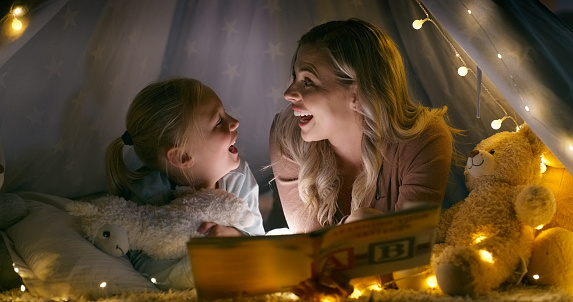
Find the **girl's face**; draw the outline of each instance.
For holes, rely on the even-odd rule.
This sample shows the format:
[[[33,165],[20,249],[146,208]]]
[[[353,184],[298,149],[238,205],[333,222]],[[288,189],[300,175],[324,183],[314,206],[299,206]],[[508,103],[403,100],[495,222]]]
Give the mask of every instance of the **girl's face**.
[[[225,112],[221,101],[214,91],[204,85],[204,87],[200,103],[194,118],[195,123],[189,126],[199,131],[192,131],[190,142],[189,153],[193,161],[192,172],[192,178],[196,187],[214,187],[218,180],[230,171],[238,167],[240,160],[238,154],[238,150],[234,145],[238,136],[237,130],[239,122]]]
[[[285,99],[292,102],[292,107],[295,116],[300,116],[299,123],[301,130],[302,139],[307,142],[327,139],[334,144],[340,142],[351,133],[356,133],[361,124],[356,120],[360,117],[356,110],[357,103],[356,96],[356,84],[344,85],[337,80],[330,66],[332,65],[328,57],[313,47],[302,45],[297,52],[293,73],[293,81],[284,94]]]

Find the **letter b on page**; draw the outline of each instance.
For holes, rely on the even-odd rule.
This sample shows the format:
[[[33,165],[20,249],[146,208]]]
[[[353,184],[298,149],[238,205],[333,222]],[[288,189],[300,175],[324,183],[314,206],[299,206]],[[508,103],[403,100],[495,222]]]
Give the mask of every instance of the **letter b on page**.
[[[374,243],[370,245],[369,250],[370,259],[369,263],[379,263],[404,259],[411,258],[413,257],[414,238],[406,238],[397,240]]]

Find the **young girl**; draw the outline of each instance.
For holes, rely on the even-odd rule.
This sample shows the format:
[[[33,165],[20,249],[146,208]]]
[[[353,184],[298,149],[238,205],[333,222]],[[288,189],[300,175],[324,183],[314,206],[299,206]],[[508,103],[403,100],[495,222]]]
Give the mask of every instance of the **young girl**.
[[[129,108],[126,118],[126,131],[121,137],[114,140],[108,147],[106,155],[106,166],[108,183],[111,193],[142,204],[162,205],[170,202],[173,198],[172,193],[176,186],[191,186],[196,189],[205,188],[219,188],[234,194],[246,201],[255,216],[254,225],[241,230],[207,221],[200,226],[199,231],[210,236],[264,235],[264,231],[258,201],[258,186],[247,163],[241,160],[237,149],[234,145],[238,136],[237,129],[240,123],[225,112],[221,101],[214,91],[197,80],[185,78],[174,78],[150,84],[137,94]],[[135,269],[150,279],[154,278],[156,285],[161,289],[186,289],[195,287],[188,257],[177,260],[158,260],[150,258],[140,251],[131,251],[128,255]],[[135,153],[144,166],[136,171],[130,170],[124,161],[123,149],[125,145],[132,146]]]

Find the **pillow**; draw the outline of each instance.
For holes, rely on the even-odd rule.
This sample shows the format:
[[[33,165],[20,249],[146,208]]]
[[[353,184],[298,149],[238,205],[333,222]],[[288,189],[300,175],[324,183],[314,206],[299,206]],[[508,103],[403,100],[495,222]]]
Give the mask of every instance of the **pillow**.
[[[66,298],[82,296],[95,298],[127,292],[159,291],[154,285],[135,270],[127,258],[111,256],[101,251],[81,236],[80,218],[69,215],[64,209],[64,204],[75,201],[46,194],[29,192],[17,194],[25,200],[29,210],[29,215],[5,231],[9,238],[6,244],[23,280],[24,284],[33,295],[49,298]],[[106,287],[101,287],[102,282],[106,283]]]

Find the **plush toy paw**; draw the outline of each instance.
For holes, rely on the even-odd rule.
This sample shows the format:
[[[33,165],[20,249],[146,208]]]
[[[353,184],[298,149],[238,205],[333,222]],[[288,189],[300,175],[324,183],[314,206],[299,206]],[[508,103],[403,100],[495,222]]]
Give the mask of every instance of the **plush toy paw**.
[[[0,193],[0,230],[6,229],[22,219],[28,214],[27,206],[24,200],[20,197],[18,195],[6,193]]]
[[[518,219],[524,224],[536,228],[541,227],[549,223],[553,217],[556,211],[556,202],[553,193],[547,188],[543,186],[533,184],[525,187],[517,196],[515,202],[515,209]]]
[[[555,227],[543,231],[538,235],[533,244],[533,249],[526,277],[529,283],[541,285],[552,286],[563,290],[573,297],[573,232],[560,227]]]

